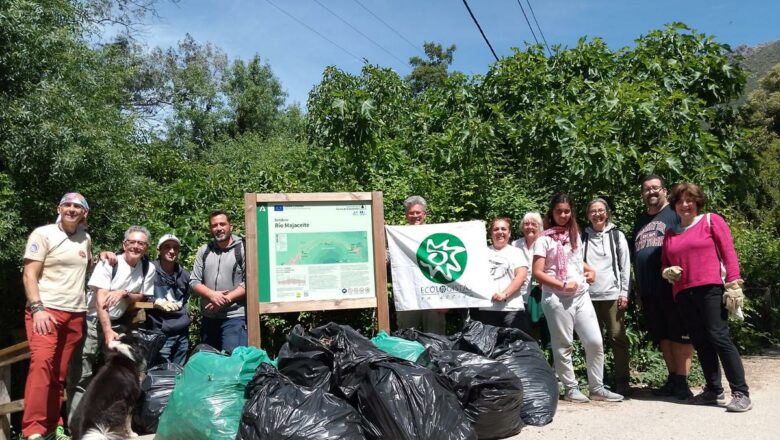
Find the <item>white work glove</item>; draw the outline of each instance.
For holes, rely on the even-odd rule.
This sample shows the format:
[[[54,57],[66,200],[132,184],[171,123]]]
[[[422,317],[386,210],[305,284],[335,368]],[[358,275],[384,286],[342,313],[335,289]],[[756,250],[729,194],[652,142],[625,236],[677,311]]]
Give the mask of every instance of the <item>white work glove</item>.
[[[154,301],[153,307],[156,309],[161,310],[165,312],[172,312],[177,311],[181,308],[179,305],[171,301],[166,300],[162,298],[159,298]]]
[[[740,320],[744,319],[742,308],[744,304],[744,295],[742,289],[744,282],[741,278],[733,281],[725,283],[725,288],[723,296],[723,303],[730,315],[735,317]]]
[[[680,280],[683,269],[678,266],[671,266],[664,269],[662,273],[662,277],[667,280],[671,284],[672,284]]]

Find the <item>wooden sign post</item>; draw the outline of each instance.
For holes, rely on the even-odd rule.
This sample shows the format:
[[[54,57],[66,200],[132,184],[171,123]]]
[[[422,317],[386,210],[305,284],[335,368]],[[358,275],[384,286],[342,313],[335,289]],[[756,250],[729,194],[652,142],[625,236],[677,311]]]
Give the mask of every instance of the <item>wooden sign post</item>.
[[[341,309],[376,308],[378,328],[389,332],[389,313],[387,293],[386,254],[384,230],[383,198],[381,192],[361,192],[357,193],[309,193],[245,194],[247,325],[249,344],[260,348],[261,336],[259,315],[263,314]]]

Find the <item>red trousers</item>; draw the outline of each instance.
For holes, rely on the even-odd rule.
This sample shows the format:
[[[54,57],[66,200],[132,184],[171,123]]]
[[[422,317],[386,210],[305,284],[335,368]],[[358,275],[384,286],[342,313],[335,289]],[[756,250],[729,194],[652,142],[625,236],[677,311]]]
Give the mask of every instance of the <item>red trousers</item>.
[[[46,312],[52,315],[56,322],[53,333],[41,335],[33,333],[33,320],[28,310],[25,315],[25,325],[31,356],[29,369],[24,394],[24,412],[22,422],[22,436],[27,437],[33,434],[45,435],[55,430],[58,425],[64,425],[60,414],[64,396],[64,391],[67,368],[74,350],[82,340],[85,316],[85,312],[75,313],[47,308]]]

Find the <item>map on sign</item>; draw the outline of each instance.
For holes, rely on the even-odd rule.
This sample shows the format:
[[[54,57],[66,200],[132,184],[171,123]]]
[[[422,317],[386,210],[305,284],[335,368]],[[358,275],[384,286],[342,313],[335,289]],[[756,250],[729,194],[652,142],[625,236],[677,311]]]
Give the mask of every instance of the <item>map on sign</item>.
[[[260,203],[257,207],[257,218],[259,293],[259,302],[278,302],[370,298],[375,296],[373,249],[373,228],[371,206],[364,201],[344,201],[340,202],[286,202]]]
[[[347,232],[311,233],[280,233],[276,235],[276,257],[277,265],[300,265],[354,263],[365,263],[369,262],[368,249],[368,235],[366,231],[345,231]]]

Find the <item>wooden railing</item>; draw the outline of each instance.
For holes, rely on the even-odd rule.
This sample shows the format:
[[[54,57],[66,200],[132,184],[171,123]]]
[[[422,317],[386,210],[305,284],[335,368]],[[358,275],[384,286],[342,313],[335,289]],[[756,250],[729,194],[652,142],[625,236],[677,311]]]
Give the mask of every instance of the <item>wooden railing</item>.
[[[10,414],[23,411],[24,405],[23,399],[12,401],[10,400],[11,382],[11,368],[14,363],[30,358],[29,343],[26,341],[0,350],[0,440],[10,440],[11,431],[10,420]]]

